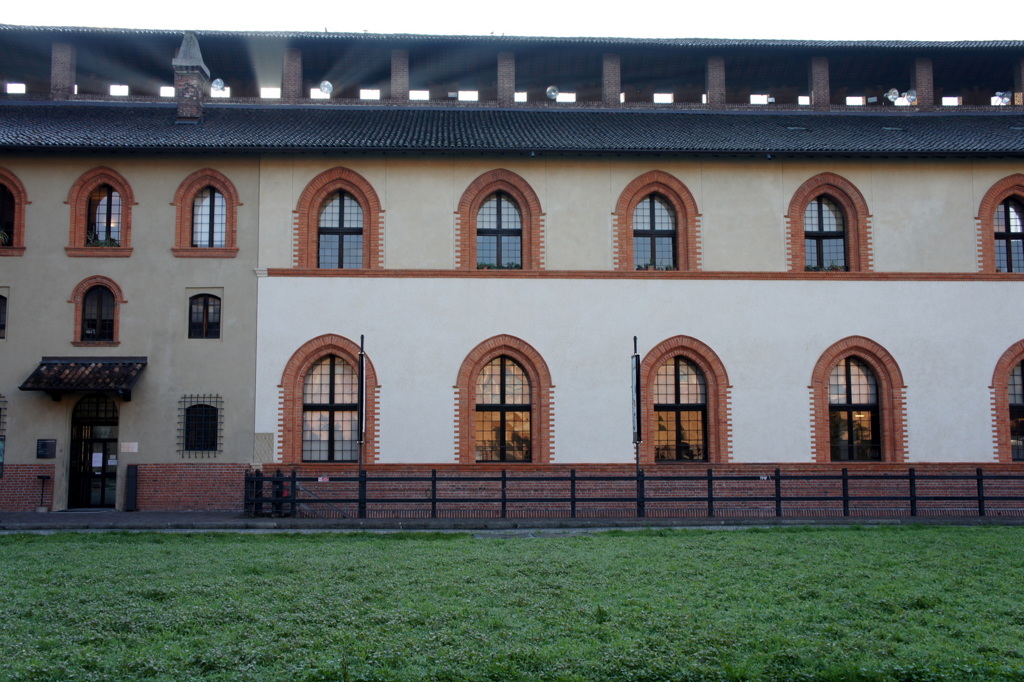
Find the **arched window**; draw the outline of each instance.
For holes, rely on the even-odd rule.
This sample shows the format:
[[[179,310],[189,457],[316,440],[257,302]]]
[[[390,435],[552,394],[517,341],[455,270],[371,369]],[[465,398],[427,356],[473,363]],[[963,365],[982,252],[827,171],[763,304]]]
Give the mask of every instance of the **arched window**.
[[[842,209],[836,201],[825,194],[815,198],[808,203],[805,213],[804,228],[805,268],[809,271],[842,271],[847,270],[845,216]]]
[[[0,248],[13,246],[14,240],[15,209],[16,207],[14,195],[6,185],[0,184]]]
[[[996,271],[1001,272],[1024,272],[1024,205],[1018,198],[1008,198],[997,207],[994,216],[994,231]]]
[[[518,205],[506,192],[496,192],[486,199],[480,209],[477,218],[477,267],[481,269],[521,269],[523,261],[522,256],[522,220]]]
[[[491,360],[481,371],[476,380],[476,458],[478,462],[495,461],[530,461],[532,453],[531,418],[531,394],[529,378],[521,366],[510,357],[503,355]]]
[[[121,247],[121,195],[108,184],[102,184],[94,189],[90,194],[88,202],[88,213],[85,246],[92,247]]]
[[[6,338],[7,318],[7,297],[0,295],[0,339]]]
[[[21,256],[25,250],[24,232],[25,214],[25,206],[28,202],[24,187],[18,178],[12,173],[0,166],[0,257],[7,256]]]
[[[86,343],[115,341],[115,300],[113,294],[107,287],[100,285],[91,287],[85,294],[82,305],[81,334],[81,341]]]
[[[330,355],[320,360],[310,369],[305,378],[303,392],[302,461],[358,461],[357,410],[357,373],[351,365],[338,356]]]
[[[637,270],[676,270],[677,266],[675,257],[676,249],[676,221],[673,209],[665,198],[657,194],[651,194],[640,202],[634,211],[633,228],[634,259]]]
[[[340,191],[329,195],[321,205],[318,224],[318,268],[343,268],[347,269],[363,267],[363,241],[364,219],[363,209],[355,198],[347,192]]]
[[[688,460],[707,460],[707,389],[705,377],[697,366],[682,356],[676,356],[663,364],[658,370],[655,381],[654,412],[655,461]]]
[[[215,295],[207,294],[201,294],[190,297],[189,302],[189,339],[219,339],[221,334],[221,299]]]
[[[206,187],[197,194],[193,203],[193,225],[191,246],[198,248],[221,248],[225,246],[226,226],[226,204],[223,194],[212,187]]]
[[[993,434],[996,457],[999,462],[1024,461],[1024,339],[1011,346],[1000,358],[995,367],[991,387],[992,418]]]
[[[176,228],[175,245],[172,251],[176,257],[231,258],[237,256],[237,208],[241,206],[236,188],[225,175],[213,169],[205,168],[191,174],[178,186],[173,203],[176,208]]]
[[[1024,461],[1024,361],[1015,365],[1011,374],[1008,388],[1010,447],[1012,461]]]
[[[881,461],[881,440],[877,381],[870,367],[859,358],[851,356],[841,360],[832,371],[829,380],[829,412],[831,461]]]
[[[619,270],[699,270],[700,262],[699,232],[700,218],[695,200],[686,186],[671,174],[655,170],[640,175],[627,185],[619,197],[613,215],[614,232],[615,268]]]

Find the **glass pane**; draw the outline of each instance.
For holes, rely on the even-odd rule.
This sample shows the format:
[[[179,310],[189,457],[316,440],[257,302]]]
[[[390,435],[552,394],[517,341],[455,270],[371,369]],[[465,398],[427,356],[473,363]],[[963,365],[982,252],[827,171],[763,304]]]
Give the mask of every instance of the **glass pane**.
[[[667,461],[676,460],[706,460],[704,437],[704,413],[700,410],[655,411],[655,456],[657,460]]]
[[[495,235],[477,235],[477,255],[478,267],[494,267],[498,265],[498,258],[497,254],[498,244],[498,237]]]
[[[503,197],[501,203],[501,229],[506,230],[521,230],[521,218],[520,213],[516,205],[506,197]]]
[[[1013,406],[1019,406],[1024,407],[1024,362],[1015,366],[1010,376],[1009,387],[1009,403]]]
[[[223,195],[210,186],[197,194],[193,207],[193,231],[192,246],[199,247],[221,247],[225,246],[226,207]]]
[[[484,405],[501,405],[501,358],[497,358],[487,363],[478,376],[476,386],[476,398],[477,404]]]
[[[821,240],[822,246],[822,260],[821,267],[832,269],[841,269],[846,267],[845,254],[845,240],[841,238],[837,239],[825,239]]]
[[[497,195],[493,195],[485,201],[478,212],[477,221],[477,225],[478,229],[498,229],[498,217],[499,199]]]
[[[505,357],[505,404],[512,405],[530,405],[530,388],[528,379],[523,369],[517,363]]]
[[[874,374],[866,364],[854,358],[846,359],[850,366],[851,396],[851,404],[866,405],[877,404],[877,386]]]
[[[303,460],[318,461],[324,461],[328,460],[329,447],[330,413],[326,411],[305,411],[303,415]]]
[[[506,460],[515,461],[529,461],[531,454],[530,423],[530,413],[526,411],[518,412],[506,412],[505,442],[506,446]]]
[[[324,358],[313,366],[305,378],[303,402],[309,404],[330,404],[331,371],[330,358]]]
[[[364,224],[363,221],[363,211],[359,203],[350,195],[345,194],[344,197],[344,227],[348,229],[362,229]]]
[[[521,237],[517,235],[515,236],[501,236],[501,265],[505,267],[521,265],[522,260],[521,253]]]
[[[477,412],[475,440],[476,446],[476,460],[481,461],[496,461],[500,459],[500,444],[501,440],[500,417],[500,412]]]
[[[357,416],[355,411],[335,412],[334,419],[334,460],[339,461],[356,461],[358,457]]]
[[[649,237],[634,237],[634,257],[636,270],[645,269],[651,266],[654,262],[651,252],[652,245]]]
[[[662,230],[675,231],[675,219],[674,212],[670,204],[662,197],[654,194],[652,203],[654,207],[654,218],[651,227],[655,230]]]
[[[335,357],[334,373],[335,392],[334,401],[337,404],[355,404],[358,399],[358,377],[356,369],[340,358]]]
[[[337,229],[342,226],[340,224],[340,219],[343,201],[341,193],[336,193],[329,198],[322,206],[319,219],[319,227],[329,229]]]
[[[1010,411],[1010,429],[1012,458],[1015,462],[1024,460],[1024,406],[1011,406]]]
[[[654,239],[655,253],[654,260],[656,269],[669,269],[674,267],[673,239],[670,237],[658,237]]]
[[[362,240],[362,235],[351,235],[347,234],[343,236],[343,259],[341,267],[346,268],[363,268]]]

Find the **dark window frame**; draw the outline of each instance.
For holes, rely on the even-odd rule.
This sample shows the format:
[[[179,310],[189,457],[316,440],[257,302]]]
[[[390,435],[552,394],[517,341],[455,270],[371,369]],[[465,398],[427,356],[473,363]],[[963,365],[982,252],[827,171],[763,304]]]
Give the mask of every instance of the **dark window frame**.
[[[486,196],[477,212],[476,231],[476,241],[477,269],[523,269],[523,217],[522,210],[518,202],[507,192],[500,190]],[[497,202],[496,210],[495,227],[481,227],[481,222],[480,216],[492,201]],[[504,219],[503,203],[509,204],[518,216],[519,228],[507,228],[503,226]],[[493,239],[495,244],[495,257],[493,262],[481,260],[481,238],[488,240]],[[519,246],[515,258],[511,259],[503,256],[503,243],[506,238],[517,238]]]
[[[678,217],[670,199],[657,192],[652,192],[643,198],[634,209],[633,230],[633,249],[634,265],[636,270],[678,270],[677,256],[678,234]],[[658,263],[657,239],[670,238],[669,262],[666,266]],[[663,207],[671,221],[672,225],[671,230],[657,229],[657,213],[656,209],[659,204]],[[639,228],[636,221],[636,216],[641,206],[648,202],[648,225]],[[641,264],[639,250],[637,246],[638,240],[642,242],[647,241],[649,246],[647,250],[651,255],[647,263]]]
[[[196,193],[192,202],[192,227],[191,248],[224,248],[227,244],[227,218],[228,206],[226,197],[219,189],[211,185],[207,185]],[[197,225],[197,203],[205,199],[208,194],[209,202],[200,216],[203,224]]]
[[[221,339],[222,305],[221,297],[211,294],[204,293],[194,295],[189,298],[189,326],[188,339]]]
[[[655,442],[655,462],[690,461],[709,462],[708,417],[708,394],[707,377],[696,363],[680,354],[667,361],[655,370],[655,383],[660,370],[671,362],[673,369],[673,392],[674,401],[670,403],[653,403],[654,419],[652,423],[656,429],[658,412],[672,413],[675,423],[676,442],[672,445],[674,457],[663,457],[659,450]],[[688,365],[701,381],[704,395],[702,403],[685,403],[682,399],[683,388],[679,378],[680,365]],[[698,456],[686,456],[694,452],[690,442],[682,439],[685,433],[683,426],[684,416],[690,414],[700,414],[702,437],[701,451]]]
[[[1011,455],[1011,461],[1024,461],[1024,360],[1014,365],[1010,373],[1007,389],[1009,428]]]
[[[829,380],[838,367],[843,369],[845,382],[845,402],[833,403],[831,397],[831,384],[828,389],[829,401],[829,411],[830,451],[831,461],[837,462],[858,461],[882,461],[882,445],[883,441],[881,427],[880,392],[883,388],[874,369],[865,361],[855,356],[843,357],[829,375]],[[855,412],[868,412],[870,416],[871,440],[863,440],[855,434],[842,442],[836,442],[836,418],[842,419],[850,430],[856,428]],[[854,364],[860,365],[863,371],[873,379],[875,398],[874,403],[853,403],[854,384],[852,377],[852,368]],[[866,451],[869,456],[863,456]]]
[[[197,403],[184,408],[184,450],[190,452],[219,452],[220,418],[219,409],[215,406],[204,403]]]
[[[85,246],[96,247],[120,247],[122,242],[122,225],[123,211],[121,195],[114,187],[107,183],[103,183],[94,188],[88,196],[87,205],[86,241]],[[105,201],[105,209],[102,218],[99,214]]]
[[[365,259],[366,242],[365,237],[367,220],[365,207],[351,193],[344,190],[337,190],[329,194],[321,203],[319,210],[317,224],[317,267],[321,269],[362,269]],[[345,244],[346,238],[352,236],[359,236],[359,251],[358,266],[345,266],[346,251]],[[323,237],[337,236],[338,245],[336,261],[332,264],[324,265]],[[346,208],[349,201],[359,207],[361,220],[359,228],[345,227]],[[338,218],[337,225],[324,225],[324,215],[327,209],[336,198],[341,202]]]
[[[17,201],[13,191],[5,184],[0,181],[0,248],[2,248],[14,246],[16,212],[17,210]]]
[[[81,341],[87,343],[112,342],[116,340],[116,327],[115,322],[117,313],[115,296],[109,288],[100,283],[89,288],[82,297]],[[109,315],[104,314],[109,310]]]
[[[1003,273],[1016,272],[1024,272],[1024,259],[1020,262],[1015,262],[1013,244],[1018,243],[1020,252],[1024,252],[1024,231],[1015,232],[1010,229],[1013,223],[1011,216],[1016,212],[1017,224],[1024,224],[1024,203],[1015,196],[1010,196],[998,205],[993,221],[994,231],[996,270]],[[998,227],[998,219],[1002,215],[1004,230],[1000,231]],[[1000,254],[1000,245],[1002,245],[1002,254]]]
[[[525,367],[508,355],[500,355],[487,362],[481,369],[474,382],[478,381],[480,375],[495,362],[499,362],[499,403],[481,403],[479,391],[475,396],[476,421],[479,429],[480,413],[484,412],[499,413],[496,458],[484,459],[480,458],[480,443],[476,442],[476,459],[477,463],[494,462],[532,462],[533,456],[534,414],[532,398],[532,381]],[[524,454],[520,457],[513,456],[517,450],[508,442],[507,435],[508,417],[514,413],[526,415],[529,426],[529,438]],[[506,368],[509,363],[518,368],[526,384],[527,403],[509,403]]]
[[[8,300],[7,296],[0,294],[0,340],[6,339],[8,308]]]
[[[357,402],[347,403],[336,402],[338,397],[335,393],[336,383],[336,374],[339,363],[355,370],[344,358],[332,354],[319,359],[312,365],[304,377],[302,383],[302,410],[303,416],[302,433],[302,462],[336,462],[353,463],[358,461],[358,440],[353,457],[339,457],[340,450],[335,438],[337,424],[342,418],[354,419],[357,414],[358,406]],[[327,459],[316,459],[308,457],[305,445],[307,441],[305,437],[305,416],[307,412],[326,412],[328,416],[329,427],[327,431]],[[309,375],[313,372],[326,360],[330,363],[328,378],[328,403],[306,403],[305,383]]]
[[[850,256],[849,251],[849,236],[847,228],[848,219],[840,201],[827,194],[820,194],[809,201],[804,210],[804,225],[805,269],[809,271],[849,271]],[[825,263],[825,242],[841,239],[843,248],[843,260],[841,264],[836,264],[835,260]],[[825,230],[825,201],[832,207],[827,209],[841,221],[842,230]],[[808,229],[808,222],[807,215],[813,205],[817,207],[817,216],[815,229]]]

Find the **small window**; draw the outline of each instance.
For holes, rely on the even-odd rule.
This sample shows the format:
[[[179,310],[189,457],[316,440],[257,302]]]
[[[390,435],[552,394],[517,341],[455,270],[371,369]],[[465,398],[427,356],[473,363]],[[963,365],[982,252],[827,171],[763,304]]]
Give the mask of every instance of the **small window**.
[[[877,380],[871,368],[859,358],[848,357],[841,360],[831,373],[829,381],[829,412],[831,457],[832,461],[881,461],[880,417]]]
[[[260,97],[263,98],[277,99],[281,98],[281,87],[260,87]]]
[[[115,84],[109,86],[109,92],[111,96],[129,96],[129,86],[122,84]]]
[[[193,295],[189,300],[190,315],[189,328],[189,339],[219,339],[221,334],[221,298],[208,294]]]
[[[633,219],[633,233],[635,266],[637,270],[674,270],[678,267],[675,260],[676,248],[676,217],[671,204],[660,194],[651,194],[637,204]]]
[[[121,245],[121,195],[109,185],[103,184],[94,189],[89,197],[86,239],[86,246],[93,247],[117,247]]]
[[[381,100],[381,93],[380,89],[359,89],[359,98],[362,100]]]
[[[306,375],[303,391],[303,432],[302,461],[323,461],[356,462],[358,457],[357,412],[357,374],[354,368],[340,357],[331,355],[317,362]]]
[[[413,101],[428,101],[430,98],[430,94],[429,90],[410,90],[409,95],[409,99]]]
[[[161,86],[159,90],[159,96],[167,98],[176,97],[176,92],[174,86]]]
[[[656,104],[669,104],[674,103],[674,94],[670,92],[671,93],[653,93],[653,102]]]
[[[6,398],[2,395],[0,395],[0,478],[3,474],[3,468],[5,456],[6,425],[7,413],[7,403]]]
[[[223,399],[217,395],[191,395],[182,397],[179,403],[179,454],[185,457],[212,457],[223,450],[222,438],[223,426]]]
[[[0,248],[14,245],[15,205],[15,198],[13,193],[6,185],[0,184]]]
[[[819,196],[811,201],[806,208],[804,224],[805,230],[805,268],[809,271],[847,271],[845,217],[838,203],[828,196]]]
[[[996,210],[994,222],[994,227],[996,267],[998,272],[1024,272],[1024,205],[1017,198],[1010,198],[1001,203]]]
[[[1009,408],[1011,455],[1013,461],[1024,461],[1024,361],[1015,366],[1010,376],[1009,389]]]
[[[192,247],[201,248],[216,248],[225,246],[226,224],[226,203],[223,194],[212,187],[207,187],[199,192],[196,196],[193,203],[193,214]]]
[[[115,340],[115,300],[111,290],[104,286],[94,286],[87,291],[83,299],[81,333],[81,341],[86,343],[97,342],[109,342]]]
[[[26,94],[26,85],[23,83],[6,83],[6,92],[9,94]]]
[[[705,376],[698,367],[685,358],[677,356],[662,365],[656,375],[654,391],[654,444],[656,461],[704,461],[708,459],[707,446],[707,388]]]
[[[363,234],[364,220],[363,209],[355,198],[346,192],[341,191],[331,194],[321,207],[319,219],[319,268],[363,268]]]
[[[523,368],[509,356],[499,356],[485,365],[476,380],[476,458],[478,462],[497,461],[530,461],[532,452],[531,442],[531,389],[529,379]]]
[[[477,224],[477,268],[482,269],[522,269],[522,220],[518,206],[505,192],[498,192],[493,194],[484,201],[478,213]]]
[[[6,339],[7,319],[7,298],[0,294],[0,339]]]
[[[460,90],[457,94],[458,101],[464,101],[475,102],[479,100],[479,92],[476,90]]]

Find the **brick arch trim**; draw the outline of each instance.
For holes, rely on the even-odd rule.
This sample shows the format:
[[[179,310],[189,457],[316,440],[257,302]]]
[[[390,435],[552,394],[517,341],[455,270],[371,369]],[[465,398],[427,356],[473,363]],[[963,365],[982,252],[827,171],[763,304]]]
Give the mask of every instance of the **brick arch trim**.
[[[694,363],[705,376],[707,391],[706,413],[709,463],[727,463],[731,460],[732,442],[730,385],[726,369],[718,355],[708,346],[699,340],[692,337],[679,335],[666,339],[650,350],[644,357],[641,364],[642,406],[642,442],[640,446],[640,463],[645,466],[656,464],[654,440],[654,387],[658,369],[672,358],[682,357]]]
[[[508,356],[519,364],[529,377],[531,394],[531,418],[532,464],[549,464],[553,458],[553,385],[549,369],[541,354],[528,343],[516,337],[503,334],[488,339],[477,346],[466,356],[459,370],[455,386],[455,420],[456,460],[463,464],[476,464],[475,434],[476,422],[476,379],[486,364],[503,355]]]
[[[544,268],[543,211],[537,194],[526,180],[514,172],[504,169],[496,169],[482,174],[469,185],[460,199],[456,216],[456,268],[466,270],[477,270],[476,238],[478,213],[485,199],[495,192],[501,191],[507,193],[517,204],[521,214],[523,234],[522,240],[523,270],[539,270]]]
[[[132,207],[137,204],[131,187],[125,178],[115,170],[107,167],[96,167],[82,174],[70,189],[66,202],[70,205],[71,216],[70,220],[69,243],[65,250],[67,255],[77,257],[126,257],[131,255],[132,215]],[[89,197],[92,191],[103,184],[109,185],[120,194],[121,201],[121,245],[117,247],[86,247]]]
[[[286,364],[280,381],[279,424],[280,463],[287,465],[302,465],[303,393],[305,377],[316,362],[330,355],[337,355],[354,368],[358,366],[359,344],[339,335],[325,334],[308,341],[293,353]],[[363,465],[375,464],[378,457],[379,385],[374,364],[367,353],[365,357],[365,438],[363,450]],[[357,463],[345,462],[315,462],[319,465],[334,466],[352,466]]]
[[[881,433],[882,461],[900,463],[905,461],[907,454],[905,386],[901,370],[893,357],[884,347],[872,340],[862,336],[851,336],[836,342],[821,355],[813,369],[810,388],[811,406],[812,450],[815,462],[826,463],[831,461],[829,417],[829,379],[832,371],[841,360],[855,356],[869,365],[878,383],[879,416]]]
[[[613,213],[614,257],[615,270],[634,271],[633,220],[636,207],[645,198],[654,193],[661,195],[669,202],[675,212],[677,233],[676,246],[676,262],[679,270],[700,270],[700,214],[694,197],[685,185],[672,175],[660,170],[653,170],[637,177],[626,186],[619,197]]]
[[[826,172],[814,176],[803,183],[793,195],[785,218],[787,229],[787,248],[790,272],[805,272],[804,219],[808,204],[815,198],[826,195],[835,200],[842,208],[846,222],[846,246],[849,272],[869,272],[873,270],[871,231],[871,215],[863,195],[855,185],[841,176]]]
[[[1001,463],[1007,463],[1012,462],[1012,451],[1010,439],[1009,404],[1009,383],[1010,375],[1014,368],[1024,360],[1024,339],[1014,344],[1003,353],[995,367],[990,387],[991,395],[994,448],[996,460]]]
[[[296,237],[294,259],[295,265],[300,268],[319,268],[318,254],[319,246],[318,234],[320,210],[325,200],[334,192],[343,191],[352,195],[362,208],[364,213],[363,238],[363,269],[383,269],[383,209],[378,195],[369,181],[355,171],[341,166],[321,172],[307,184],[299,198],[295,211]]]
[[[978,268],[980,272],[993,273],[997,272],[994,237],[995,223],[995,212],[1001,203],[1012,197],[1024,201],[1024,174],[1013,174],[1002,179],[989,188],[981,200],[976,218],[977,236]]]
[[[172,251],[176,257],[198,257],[231,258],[237,255],[237,208],[242,205],[236,188],[229,178],[215,169],[205,168],[190,174],[179,186],[175,194],[172,204],[176,209],[176,222],[175,245]],[[221,193],[225,201],[225,247],[192,247],[193,206],[196,195],[207,187],[211,187]]]
[[[25,250],[25,206],[30,203],[24,185],[16,175],[4,167],[0,167],[0,185],[4,185],[12,194],[14,201],[13,231],[10,243],[6,245],[0,245],[0,257],[7,256],[21,256]]]
[[[72,345],[93,347],[98,346],[119,346],[120,332],[120,306],[127,303],[122,289],[116,281],[104,276],[94,275],[84,279],[76,285],[68,302],[74,305],[74,326],[72,338]],[[97,286],[104,286],[112,293],[114,300],[114,332],[112,341],[84,341],[81,336],[84,304],[84,298],[87,292]]]

